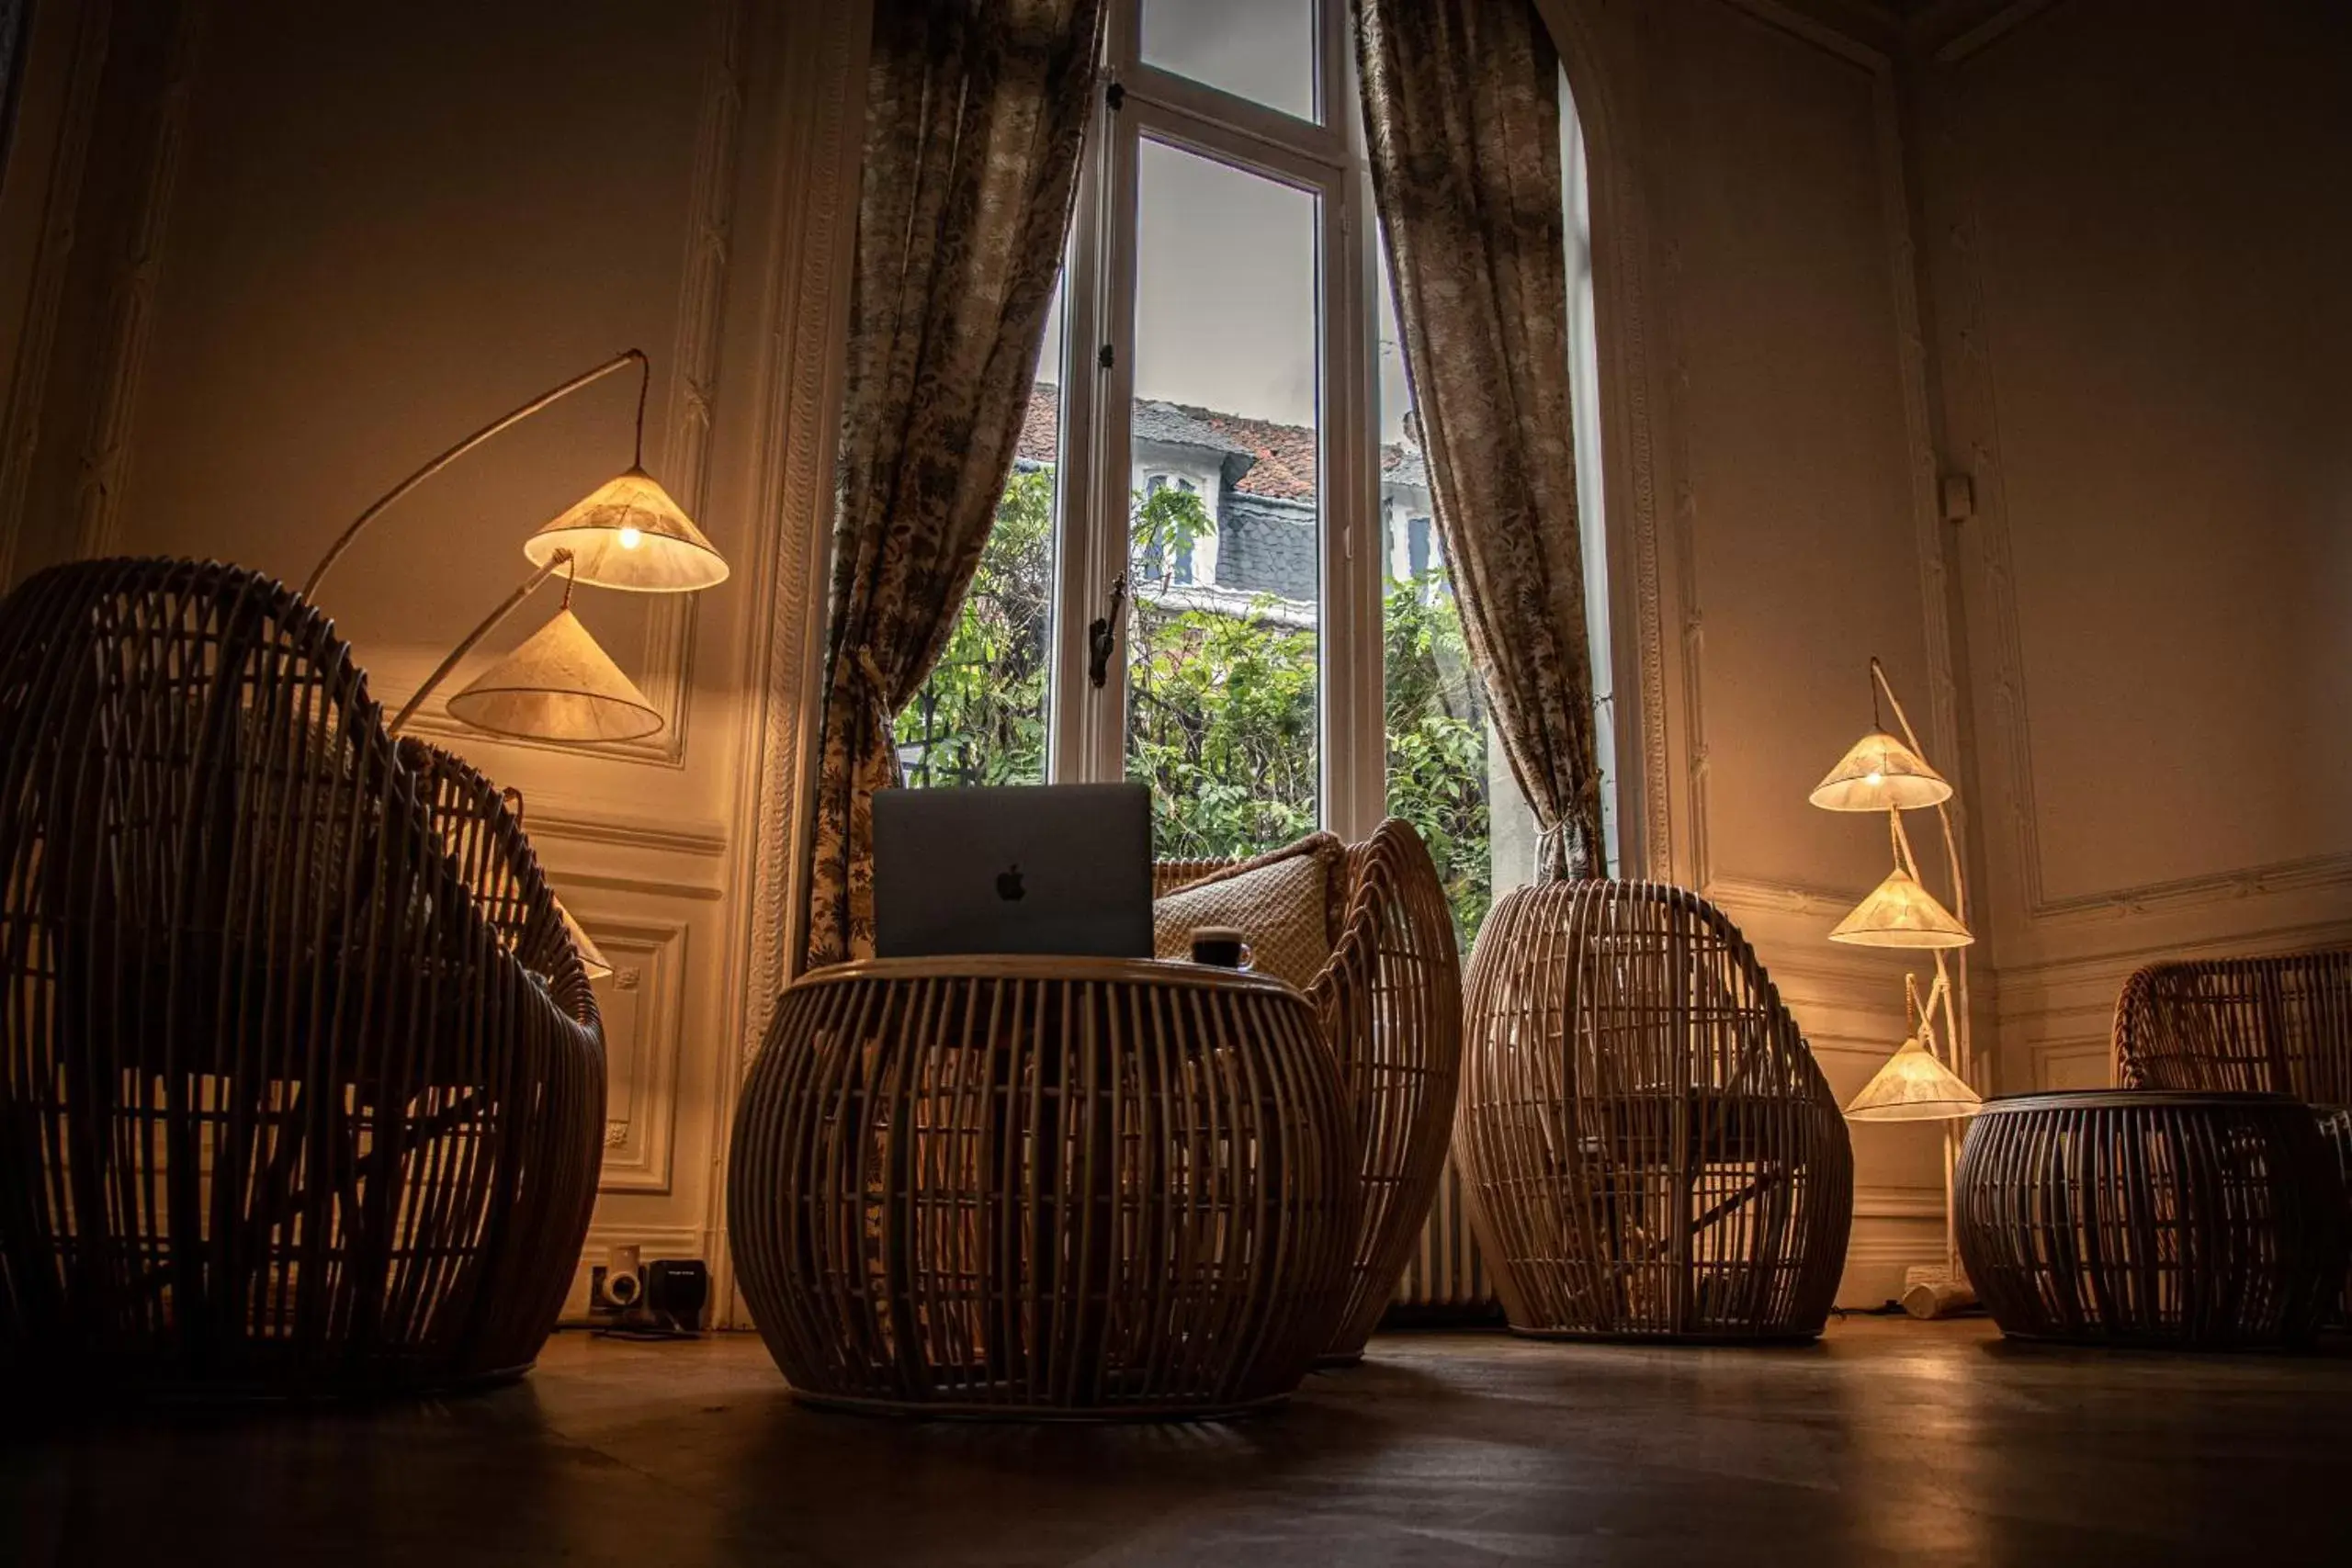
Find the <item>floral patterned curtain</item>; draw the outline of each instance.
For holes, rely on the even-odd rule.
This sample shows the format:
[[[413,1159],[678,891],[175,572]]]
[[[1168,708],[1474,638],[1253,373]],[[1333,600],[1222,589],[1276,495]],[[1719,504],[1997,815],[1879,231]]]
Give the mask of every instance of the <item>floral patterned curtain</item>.
[[[987,539],[1012,460],[1070,219],[1082,134],[1097,88],[1105,0],[876,0],[836,525],[811,874],[808,963],[813,967],[872,953],[871,796],[899,782],[891,721],[922,685],[945,644]]]
[[[1372,169],[1441,533],[1470,646],[1511,768],[1542,829],[1539,876],[1606,875],[1572,431],[1558,54],[1532,0],[1352,0]]]

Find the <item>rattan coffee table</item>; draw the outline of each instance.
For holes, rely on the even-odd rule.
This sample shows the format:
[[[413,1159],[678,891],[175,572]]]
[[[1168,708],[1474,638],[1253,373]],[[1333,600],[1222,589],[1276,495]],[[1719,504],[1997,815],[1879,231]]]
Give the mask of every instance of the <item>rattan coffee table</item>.
[[[1957,1241],[1971,1280],[2001,1329],[2013,1337],[2149,1347],[2215,1348],[2305,1345],[2318,1331],[2343,1283],[2349,1227],[2343,1178],[2311,1106],[2289,1095],[2159,1090],[2095,1090],[2019,1096],[1989,1101],[1970,1126],[1954,1179]]]
[[[1336,1066],[1307,1001],[1279,980],[1186,964],[1082,958],[974,957],[865,962],[822,970],[786,989],[746,1084],[734,1131],[729,1214],[740,1284],[767,1345],[797,1397],[811,1404],[924,1416],[1100,1420],[1232,1416],[1287,1397],[1329,1340],[1342,1307],[1360,1204],[1354,1149]]]

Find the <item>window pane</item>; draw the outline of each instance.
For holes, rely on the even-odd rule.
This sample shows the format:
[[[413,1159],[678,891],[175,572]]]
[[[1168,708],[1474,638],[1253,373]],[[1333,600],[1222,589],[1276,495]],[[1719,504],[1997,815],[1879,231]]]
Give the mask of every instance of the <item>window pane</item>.
[[[1242,855],[1280,844],[1314,829],[1319,819],[1318,626],[1321,507],[1317,470],[1317,197],[1146,139],[1139,149],[1136,309],[1131,485],[1128,774],[1153,786],[1156,852],[1165,859]]]
[[[895,738],[906,784],[916,786],[1032,784],[1044,782],[1049,695],[1051,612],[1056,544],[1063,297],[1058,279],[1015,458],[988,544],[947,647],[927,682],[897,719]]]
[[[1141,57],[1145,62],[1309,121],[1317,118],[1316,67],[1316,0],[1143,0]]]

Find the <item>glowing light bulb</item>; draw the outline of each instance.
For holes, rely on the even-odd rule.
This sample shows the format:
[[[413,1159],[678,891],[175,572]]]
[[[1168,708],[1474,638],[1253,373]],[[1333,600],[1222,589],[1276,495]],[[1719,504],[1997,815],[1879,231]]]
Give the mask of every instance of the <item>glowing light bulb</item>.
[[[618,532],[618,543],[624,550],[632,550],[639,547],[642,536],[639,529],[632,525],[625,525]]]
[[[1883,784],[1883,773],[1874,771],[1867,775],[1866,783],[1874,788]],[[624,541],[628,541],[628,533],[624,532]]]

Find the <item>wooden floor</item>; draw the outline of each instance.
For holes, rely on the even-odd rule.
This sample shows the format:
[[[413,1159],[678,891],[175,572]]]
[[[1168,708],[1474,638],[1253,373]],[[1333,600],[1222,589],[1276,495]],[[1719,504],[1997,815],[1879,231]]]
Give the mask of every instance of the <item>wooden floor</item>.
[[[105,1419],[0,1439],[0,1563],[24,1568],[132,1564],[541,1565],[1058,1563],[1964,1563],[2340,1562],[2352,1551],[2352,1344],[2314,1358],[2188,1358],[2035,1350],[2002,1345],[1986,1325],[1848,1319],[1809,1350],[1574,1348],[1464,1334],[1383,1337],[1361,1370],[1319,1375],[1284,1413],[1238,1425],[1083,1429],[892,1423],[796,1409],[755,1338],[648,1347],[560,1335],[526,1382],[464,1399],[344,1411]]]

